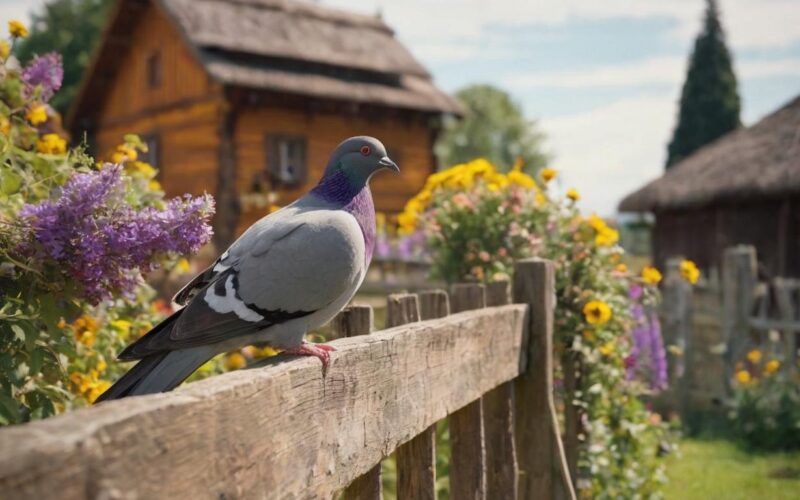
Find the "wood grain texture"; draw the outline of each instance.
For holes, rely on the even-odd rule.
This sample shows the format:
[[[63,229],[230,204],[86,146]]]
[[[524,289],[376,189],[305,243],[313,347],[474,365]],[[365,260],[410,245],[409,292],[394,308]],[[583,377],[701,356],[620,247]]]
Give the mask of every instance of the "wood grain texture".
[[[360,306],[354,305],[346,308],[337,315],[332,322],[333,330],[342,338],[370,334],[373,329],[373,309],[369,306]],[[382,485],[381,462],[379,461],[376,465],[354,480],[344,491],[344,500],[382,500]]]
[[[412,439],[398,448],[396,453],[397,473],[397,499],[407,499],[432,500],[436,498],[435,479],[435,423]],[[387,300],[387,326],[396,326],[420,320],[418,297],[412,294],[390,295]]]
[[[447,316],[450,312],[449,297],[446,291],[442,290],[430,290],[419,293],[420,319],[425,320],[440,318]]]
[[[528,259],[515,263],[513,298],[516,303],[529,304],[529,343],[525,348],[528,370],[515,381],[515,426],[516,448],[520,471],[519,486],[519,498],[544,498],[548,499],[575,498],[559,432],[552,391],[553,312],[555,305],[555,281],[553,262],[539,259]]]
[[[516,500],[518,493],[518,484],[517,480],[518,470],[514,438],[513,406],[514,389],[512,381],[500,385],[483,396],[483,416],[486,456],[486,480],[487,498],[494,500]],[[507,304],[511,302],[510,285],[509,281],[499,281],[488,284],[486,288],[486,298],[487,306],[498,306]]]
[[[336,340],[328,375],[323,379],[318,359],[275,357],[262,368],[234,372],[190,384],[171,393],[122,399],[39,422],[0,430],[0,450],[14,450],[0,454],[0,489],[5,497],[21,500],[47,498],[57,491],[61,499],[110,498],[124,494],[141,498],[327,498],[345,487],[402,444],[492,388],[520,375],[518,362],[526,329],[526,305],[509,305],[380,331],[371,335]],[[492,350],[492,363],[487,362],[485,353]]]
[[[451,447],[450,492],[454,499],[486,499],[486,464],[483,421],[482,399],[477,399],[449,416],[449,424]],[[455,284],[452,289],[451,304],[454,312],[466,311],[483,308],[486,304],[485,286],[481,284]]]
[[[342,310],[331,322],[332,329],[336,338],[350,337],[369,334],[373,330],[374,318],[373,307],[360,305],[351,305]]]

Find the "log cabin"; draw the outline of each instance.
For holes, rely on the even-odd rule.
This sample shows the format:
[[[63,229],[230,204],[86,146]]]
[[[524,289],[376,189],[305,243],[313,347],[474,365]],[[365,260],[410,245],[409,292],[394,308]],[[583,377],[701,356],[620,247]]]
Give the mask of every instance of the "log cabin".
[[[756,246],[762,278],[781,276],[800,277],[800,95],[749,128],[740,128],[707,145],[667,170],[665,174],[624,198],[618,207],[621,212],[649,212],[655,215],[652,243],[654,261],[662,267],[667,258],[681,256],[692,259],[702,268],[720,270],[724,249],[734,245],[744,244]]]
[[[394,32],[378,17],[359,15],[292,0],[118,0],[66,121],[74,138],[86,137],[94,154],[106,159],[127,133],[138,133],[150,147],[145,159],[160,169],[159,179],[168,195],[209,192],[216,196],[215,242],[222,247],[268,210],[266,199],[278,205],[289,203],[311,187],[323,172],[328,156],[338,143],[349,136],[367,134],[380,138],[402,170],[401,178],[383,174],[372,181],[377,210],[391,213],[400,211],[406,200],[419,190],[436,165],[433,147],[444,116],[461,114],[458,103],[435,86],[429,73],[394,36]]]

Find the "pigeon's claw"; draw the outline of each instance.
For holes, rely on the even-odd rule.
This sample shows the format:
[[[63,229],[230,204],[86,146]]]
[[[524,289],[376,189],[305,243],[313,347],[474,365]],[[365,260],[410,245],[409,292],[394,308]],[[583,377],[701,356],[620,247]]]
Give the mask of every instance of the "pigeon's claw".
[[[332,346],[324,344],[317,344],[305,342],[297,347],[287,349],[282,352],[292,355],[307,356],[312,356],[317,357],[321,361],[323,369],[323,377],[326,373],[330,362],[330,351],[335,351],[336,349]]]

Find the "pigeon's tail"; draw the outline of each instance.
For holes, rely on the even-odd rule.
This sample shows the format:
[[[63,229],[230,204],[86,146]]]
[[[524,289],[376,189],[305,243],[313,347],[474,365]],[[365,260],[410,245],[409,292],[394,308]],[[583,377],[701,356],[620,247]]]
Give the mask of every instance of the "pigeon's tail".
[[[129,396],[149,394],[170,391],[181,383],[199,367],[214,356],[217,352],[210,346],[201,346],[174,351],[166,351],[148,355],[141,360],[96,400],[96,402],[123,398]]]

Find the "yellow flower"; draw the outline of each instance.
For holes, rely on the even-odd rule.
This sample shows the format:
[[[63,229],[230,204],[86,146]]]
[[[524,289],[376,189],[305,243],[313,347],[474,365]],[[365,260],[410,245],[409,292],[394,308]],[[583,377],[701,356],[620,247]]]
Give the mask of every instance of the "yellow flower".
[[[605,302],[594,300],[585,304],[583,308],[583,313],[588,323],[595,325],[601,325],[606,323],[612,318],[612,312],[609,306]]]
[[[76,341],[88,347],[92,347],[96,340],[96,334],[98,329],[98,325],[95,319],[86,315],[84,315],[75,320],[75,321],[72,325]]]
[[[662,276],[658,269],[652,266],[647,266],[642,269],[641,276],[645,283],[652,285],[656,285],[662,280]]]
[[[740,384],[745,385],[751,382],[752,378],[749,372],[745,370],[739,370],[735,375],[736,381],[740,383]]]
[[[66,153],[66,141],[56,134],[46,134],[39,139],[37,143],[37,150],[39,153],[46,154],[60,155]]]
[[[37,104],[32,107],[28,110],[26,114],[26,118],[31,124],[35,126],[40,124],[46,122],[48,118],[47,113],[47,108],[41,104]]]
[[[247,361],[245,357],[239,352],[235,352],[228,354],[225,358],[225,365],[226,369],[230,371],[240,369],[246,366]]]
[[[510,184],[517,185],[527,189],[533,189],[537,187],[535,180],[529,175],[525,173],[516,170],[512,170],[506,175],[507,179]]]
[[[117,147],[117,151],[125,156],[128,160],[133,161],[137,160],[138,156],[137,152],[134,148],[127,145],[121,145]]]
[[[598,348],[599,351],[602,355],[607,356],[611,355],[615,350],[615,347],[613,342],[608,342]]]
[[[598,231],[595,237],[595,244],[602,247],[609,246],[613,246],[619,239],[619,234],[617,230],[611,228],[606,226],[602,230]]]
[[[0,40],[0,59],[7,59],[10,53],[10,47],[9,43],[5,40]]]
[[[129,335],[130,331],[132,325],[130,321],[125,320],[121,319],[118,319],[111,322],[110,321],[110,325],[119,332],[123,338],[127,337]]]
[[[3,136],[8,136],[10,135],[11,125],[9,120],[4,116],[0,116],[0,134],[5,135]]]
[[[160,191],[162,190],[162,186],[159,182],[155,180],[151,180],[148,184],[148,188],[152,191]]]
[[[110,381],[103,380],[99,380],[91,385],[87,398],[89,403],[94,403],[98,397],[104,393],[111,385]]]
[[[279,351],[269,346],[265,346],[260,350],[259,355],[261,357],[270,357],[275,356],[279,354]]]
[[[627,265],[623,263],[619,263],[615,268],[616,272],[622,274],[627,273],[628,271]]]
[[[772,375],[777,372],[780,367],[780,361],[776,360],[773,359],[766,363],[764,370],[767,375]]]
[[[575,189],[571,188],[567,190],[566,194],[567,198],[573,201],[578,201],[580,200],[580,196],[579,192]]]
[[[700,276],[700,272],[696,265],[693,261],[689,260],[683,260],[680,265],[680,272],[683,278],[690,283],[693,284],[697,283]]]
[[[10,20],[8,23],[8,28],[9,32],[12,37],[23,38],[27,37],[29,32],[26,26],[21,21],[15,20]]]
[[[107,364],[104,359],[100,359],[97,364],[96,366],[96,370],[100,373],[104,372],[107,368]]]
[[[588,222],[591,227],[596,231],[600,231],[608,227],[607,226],[604,220],[595,214],[594,214],[589,217]]]
[[[747,353],[747,358],[751,363],[756,364],[760,363],[761,360],[763,356],[760,350],[756,349],[753,349]]]
[[[540,171],[540,175],[542,179],[545,183],[549,182],[556,177],[557,173],[555,169],[549,168],[544,168]]]

